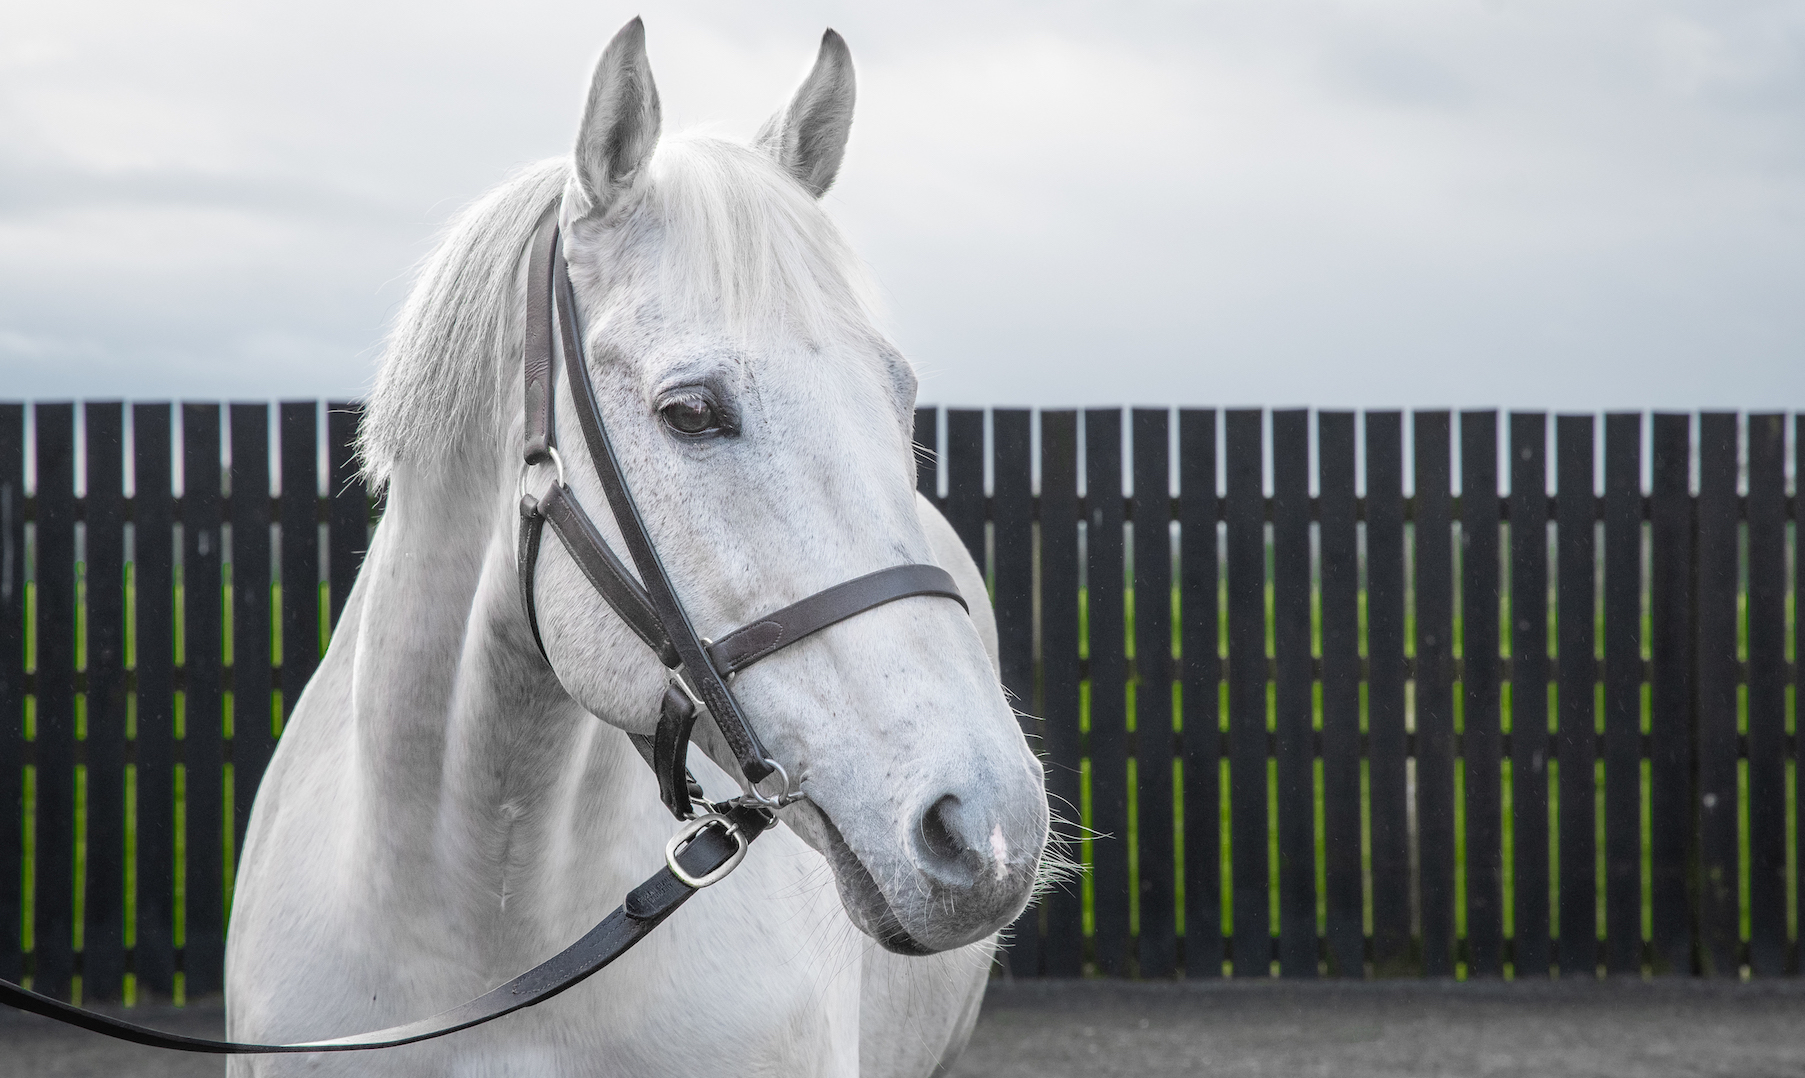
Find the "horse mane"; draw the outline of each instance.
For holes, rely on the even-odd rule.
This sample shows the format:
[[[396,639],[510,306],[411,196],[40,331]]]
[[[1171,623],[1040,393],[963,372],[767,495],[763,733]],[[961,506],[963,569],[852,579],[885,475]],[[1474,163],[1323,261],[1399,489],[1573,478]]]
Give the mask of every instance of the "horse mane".
[[[629,214],[612,233],[610,254],[629,265],[608,267],[608,277],[627,275],[658,291],[661,308],[685,322],[717,329],[744,343],[797,334],[812,342],[873,335],[877,305],[862,265],[815,199],[760,150],[715,138],[679,135],[662,140]],[[507,427],[508,379],[517,379],[522,330],[520,262],[543,213],[557,202],[570,178],[570,160],[561,157],[527,167],[458,214],[435,250],[425,261],[389,338],[362,428],[359,450],[366,476],[375,486],[385,483],[399,463],[429,464],[478,445],[495,445]]]

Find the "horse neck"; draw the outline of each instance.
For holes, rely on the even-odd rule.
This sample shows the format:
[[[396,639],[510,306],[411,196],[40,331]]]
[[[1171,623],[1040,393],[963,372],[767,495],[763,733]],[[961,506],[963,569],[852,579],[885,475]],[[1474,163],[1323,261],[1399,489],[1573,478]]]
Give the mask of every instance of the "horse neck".
[[[429,469],[398,469],[365,569],[355,676],[356,737],[369,829],[391,863],[442,889],[428,899],[474,902],[489,914],[520,912],[518,895],[560,890],[524,885],[544,881],[550,856],[603,844],[638,822],[614,817],[643,814],[645,770],[623,735],[593,718],[569,698],[533,647],[520,612],[513,556],[514,521],[496,465],[473,463]]]

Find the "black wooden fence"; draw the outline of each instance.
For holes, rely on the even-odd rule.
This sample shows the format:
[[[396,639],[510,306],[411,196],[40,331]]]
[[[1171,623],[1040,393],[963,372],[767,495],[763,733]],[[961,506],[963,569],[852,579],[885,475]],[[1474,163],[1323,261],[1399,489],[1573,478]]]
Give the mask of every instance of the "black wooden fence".
[[[1088,826],[1086,892],[1056,891],[1019,923],[1006,962],[1013,975],[1259,976],[1681,974],[1798,974],[1795,655],[1797,498],[1788,495],[1785,415],[1607,414],[1557,416],[1522,414],[1423,412],[1402,413],[1162,409],[1059,411],[920,409],[916,441],[944,459],[918,475],[992,579],[1004,678],[1046,760],[1055,809]]]
[[[940,454],[919,475],[991,577],[1007,684],[1045,756],[1057,808],[1093,837],[1072,844],[1089,869],[1083,882],[1052,893],[1018,925],[1005,962],[1013,975],[1549,975],[1610,973],[1793,974],[1799,972],[1796,729],[1797,498],[1787,494],[1785,416],[1611,414],[1604,418],[1601,497],[1594,417],[1510,414],[1502,443],[1496,412],[1412,414],[1369,412],[947,410],[921,409],[916,440]],[[233,860],[258,777],[339,612],[366,542],[371,506],[352,464],[356,406],[85,403],[47,405],[0,405],[0,863],[0,976],[89,1000],[218,990]]]
[[[369,504],[353,460],[357,407],[307,401],[265,405],[84,403],[79,441],[75,404],[34,404],[0,404],[0,794],[0,974],[54,995],[100,1000],[121,998],[129,975],[138,995],[204,994],[220,989],[232,867],[253,796],[287,711],[314,670],[367,544]],[[326,468],[322,490],[319,427],[324,418]],[[86,476],[78,497],[77,458]]]

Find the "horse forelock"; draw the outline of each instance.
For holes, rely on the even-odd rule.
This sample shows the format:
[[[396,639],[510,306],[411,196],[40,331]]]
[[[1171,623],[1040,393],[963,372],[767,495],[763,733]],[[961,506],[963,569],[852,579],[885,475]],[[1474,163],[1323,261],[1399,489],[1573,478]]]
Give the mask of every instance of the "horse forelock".
[[[573,276],[586,302],[596,299],[592,288],[627,284],[640,300],[653,299],[665,318],[728,335],[749,344],[799,336],[813,344],[873,335],[877,321],[875,293],[860,261],[816,201],[760,150],[715,138],[680,134],[663,140],[631,207],[606,225],[578,222],[573,239]],[[570,161],[557,158],[528,167],[459,214],[422,267],[391,334],[364,421],[360,452],[367,478],[384,484],[399,463],[429,464],[477,447],[497,445],[505,429],[522,339],[521,259],[536,223],[569,183]],[[594,242],[593,263],[585,267],[581,242]]]

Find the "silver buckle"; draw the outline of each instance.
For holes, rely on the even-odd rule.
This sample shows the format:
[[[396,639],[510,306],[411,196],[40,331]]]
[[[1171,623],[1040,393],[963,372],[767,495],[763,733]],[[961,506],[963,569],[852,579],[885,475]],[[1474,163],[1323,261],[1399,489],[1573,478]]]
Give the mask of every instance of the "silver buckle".
[[[749,844],[747,837],[737,824],[722,814],[711,813],[686,822],[667,842],[665,852],[667,866],[675,877],[690,888],[699,890],[717,882],[732,872],[745,857]],[[717,824],[725,828],[728,836],[734,839],[737,849],[721,866],[701,876],[692,876],[678,862],[678,855],[703,829]]]

